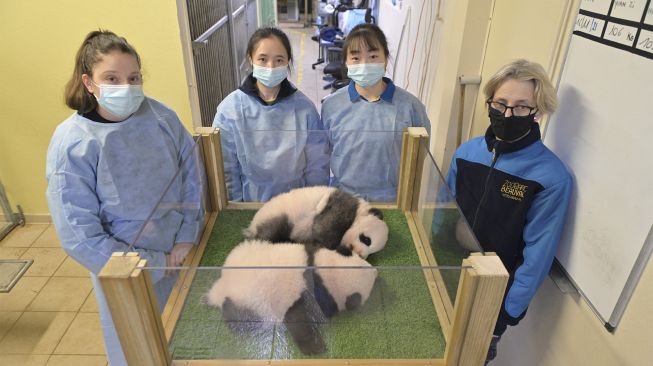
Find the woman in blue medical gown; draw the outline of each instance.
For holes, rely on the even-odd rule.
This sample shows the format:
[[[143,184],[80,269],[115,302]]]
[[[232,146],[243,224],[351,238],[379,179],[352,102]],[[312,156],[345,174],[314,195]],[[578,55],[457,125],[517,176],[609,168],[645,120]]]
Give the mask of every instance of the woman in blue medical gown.
[[[293,53],[287,36],[277,28],[260,28],[252,35],[248,43],[247,52],[253,71],[238,89],[228,95],[219,105],[212,126],[220,128],[226,184],[230,201],[249,201],[262,202],[293,188],[314,185],[327,185],[329,180],[328,149],[325,132],[314,104],[287,80]]]
[[[143,94],[140,58],[132,46],[124,39],[108,31],[95,31],[88,34],[77,54],[73,75],[66,87],[66,104],[76,111],[56,128],[47,152],[46,175],[48,181],[47,198],[54,225],[61,243],[67,254],[89,270],[96,292],[109,365],[127,365],[101,288],[96,276],[113,252],[136,251],[153,267],[177,266],[181,264],[189,251],[197,241],[203,217],[199,163],[192,138],[182,125],[174,111]],[[151,271],[159,306],[165,304],[177,277],[160,271]]]
[[[391,79],[384,77],[389,53],[385,34],[374,24],[360,24],[352,29],[346,38],[343,50],[349,77],[351,81],[348,87],[338,90],[324,101],[321,112],[324,127],[329,130],[329,139],[331,150],[330,168],[333,174],[331,185],[348,192],[357,194],[370,201],[381,202],[395,201],[398,181],[399,163],[401,152],[402,131],[408,127],[425,127],[430,134],[430,123],[423,104],[413,95],[393,84]]]

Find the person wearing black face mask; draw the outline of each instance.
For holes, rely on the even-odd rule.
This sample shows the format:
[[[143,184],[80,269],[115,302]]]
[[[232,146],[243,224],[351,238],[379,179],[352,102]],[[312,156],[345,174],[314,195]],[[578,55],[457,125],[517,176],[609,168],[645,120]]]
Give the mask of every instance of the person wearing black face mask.
[[[541,65],[525,60],[517,60],[500,69],[488,82],[484,88],[489,115],[490,124],[484,137],[475,138],[460,146],[453,157],[447,179],[447,183],[479,242],[485,251],[497,253],[510,275],[508,284],[488,352],[486,364],[496,356],[498,342],[508,325],[515,326],[525,316],[527,307],[550,268],[563,227],[572,186],[571,176],[562,162],[541,141],[539,121],[543,115],[554,112],[557,102],[555,91]]]

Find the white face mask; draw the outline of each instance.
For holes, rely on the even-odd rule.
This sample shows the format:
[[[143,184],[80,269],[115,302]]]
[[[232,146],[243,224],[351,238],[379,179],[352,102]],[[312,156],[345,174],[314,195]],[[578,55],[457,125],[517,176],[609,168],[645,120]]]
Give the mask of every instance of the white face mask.
[[[270,88],[275,87],[280,84],[283,80],[287,78],[288,74],[287,66],[283,66],[275,68],[269,68],[260,66],[253,64],[253,77],[255,78],[264,85]]]
[[[385,64],[369,63],[371,64],[357,64],[347,65],[348,73],[348,77],[352,80],[357,84],[365,88],[368,88],[378,83],[382,78],[385,74]]]
[[[128,84],[118,85],[103,84],[99,85],[91,82],[100,88],[100,97],[95,96],[99,105],[118,118],[126,118],[138,110],[144,98],[144,94],[142,89],[142,85],[132,85]]]

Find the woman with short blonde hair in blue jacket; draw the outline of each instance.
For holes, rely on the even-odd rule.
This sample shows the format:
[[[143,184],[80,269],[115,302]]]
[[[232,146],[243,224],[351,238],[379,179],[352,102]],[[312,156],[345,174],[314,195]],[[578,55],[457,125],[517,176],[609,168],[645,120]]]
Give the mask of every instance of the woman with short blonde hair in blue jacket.
[[[292,53],[289,39],[280,29],[267,27],[259,29],[253,34],[248,43],[247,52],[253,71],[238,89],[228,95],[218,107],[212,126],[220,129],[226,183],[229,201],[247,201],[264,202],[276,195],[298,187],[328,184],[328,148],[325,131],[313,102],[291,84],[287,79],[292,59]]]
[[[322,119],[325,128],[329,130],[331,153],[331,170],[333,174],[331,185],[348,192],[357,194],[370,201],[383,202],[395,201],[396,197],[401,150],[402,133],[406,127],[424,127],[430,133],[430,124],[424,105],[413,95],[398,87],[388,78],[384,77],[387,65],[389,53],[386,38],[381,29],[374,24],[359,24],[349,33],[343,47],[343,53],[348,70],[347,74],[351,81],[348,87],[340,89],[325,100],[322,107]]]

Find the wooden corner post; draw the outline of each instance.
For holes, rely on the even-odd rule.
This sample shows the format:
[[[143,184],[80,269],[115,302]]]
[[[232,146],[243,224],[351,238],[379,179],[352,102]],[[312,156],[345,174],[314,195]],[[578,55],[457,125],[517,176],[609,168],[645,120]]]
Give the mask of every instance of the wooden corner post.
[[[150,366],[168,366],[172,364],[167,342],[164,333],[157,300],[149,273],[142,269],[146,266],[145,260],[141,260],[137,253],[114,253],[98,275],[124,354],[129,365]]]
[[[499,312],[508,279],[508,274],[499,257],[494,254],[472,255],[463,261],[463,266],[472,268],[463,268],[461,275],[455,302],[452,330],[445,352],[445,358],[446,366],[475,366],[484,364],[493,331]]]
[[[422,145],[421,140],[427,141],[429,135],[424,127],[409,127],[403,132],[402,141],[402,147],[400,167],[397,195],[397,207],[403,211],[412,211],[416,210],[414,204],[419,196],[419,186],[424,160],[426,153]]]
[[[216,212],[221,210],[226,206],[228,201],[227,192],[225,181],[224,168],[220,137],[220,129],[211,127],[198,127],[195,131],[195,136],[199,136],[202,145],[202,149],[201,153],[203,157],[206,173],[208,193],[208,197],[207,211],[212,212]]]

